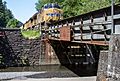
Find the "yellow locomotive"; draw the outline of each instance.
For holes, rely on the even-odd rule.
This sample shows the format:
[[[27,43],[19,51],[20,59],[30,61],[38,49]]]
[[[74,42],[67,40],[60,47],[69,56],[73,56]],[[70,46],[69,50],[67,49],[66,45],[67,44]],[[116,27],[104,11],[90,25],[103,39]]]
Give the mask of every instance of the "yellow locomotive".
[[[37,24],[45,22],[46,23],[53,21],[57,21],[63,19],[63,15],[62,17],[63,13],[63,12],[59,5],[56,3],[48,3],[50,4],[45,4],[42,8],[41,10],[36,13],[24,24],[22,28],[24,29],[28,29],[37,25]]]

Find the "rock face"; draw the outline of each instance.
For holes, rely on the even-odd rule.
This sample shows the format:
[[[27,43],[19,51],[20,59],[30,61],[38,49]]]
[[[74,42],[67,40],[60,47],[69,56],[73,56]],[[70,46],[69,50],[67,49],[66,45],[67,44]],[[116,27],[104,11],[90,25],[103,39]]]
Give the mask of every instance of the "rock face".
[[[13,32],[8,31],[6,32],[5,32],[7,37],[8,43],[9,41],[9,44],[11,47],[13,51],[15,56],[16,56],[21,60],[19,61],[23,62],[23,64],[26,64],[26,62],[24,63],[25,62],[23,61],[28,60],[30,65],[38,65],[39,63],[37,62],[39,62],[40,48],[40,39],[34,40],[32,40],[24,39],[20,33],[20,31],[13,31],[15,32],[11,31]]]
[[[120,81],[120,34],[115,34],[111,35],[111,38],[109,44],[109,49],[108,53],[101,53],[100,56],[99,64],[97,81]]]
[[[3,42],[5,43],[3,44],[7,44],[9,46],[7,46],[9,50],[10,51],[4,54],[4,55],[7,59],[9,58],[11,59],[12,57],[12,63],[8,65],[12,66],[11,65],[13,66],[16,65],[20,66],[19,65],[34,65],[49,64],[59,64],[59,62],[56,55],[55,54],[54,52],[52,57],[51,55],[52,58],[49,58],[49,59],[45,57],[47,55],[45,55],[46,53],[45,52],[46,48],[44,43],[44,46],[41,45],[42,43],[40,39],[41,38],[37,39],[32,40],[34,39],[29,40],[31,39],[26,39],[21,35],[20,31],[7,31],[5,32],[6,36],[2,38],[4,42],[5,41],[8,43]],[[9,55],[10,53],[11,57],[7,57],[7,55]],[[46,58],[47,60],[51,60],[49,61],[50,62],[46,61]],[[42,57],[40,56],[44,56],[44,58]],[[9,63],[9,59],[7,62]],[[52,60],[54,59],[54,61],[51,61]],[[45,62],[42,62],[43,61]]]

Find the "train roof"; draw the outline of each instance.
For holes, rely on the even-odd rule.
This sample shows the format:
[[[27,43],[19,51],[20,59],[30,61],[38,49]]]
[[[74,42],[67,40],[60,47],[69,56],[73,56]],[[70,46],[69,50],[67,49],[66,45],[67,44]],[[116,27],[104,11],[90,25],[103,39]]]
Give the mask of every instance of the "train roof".
[[[28,19],[24,24],[28,23],[31,19],[35,19],[35,18],[39,12],[36,12],[33,16]]]
[[[54,3],[50,3],[46,4],[42,7],[46,9],[49,8],[62,8],[58,5],[60,4]]]

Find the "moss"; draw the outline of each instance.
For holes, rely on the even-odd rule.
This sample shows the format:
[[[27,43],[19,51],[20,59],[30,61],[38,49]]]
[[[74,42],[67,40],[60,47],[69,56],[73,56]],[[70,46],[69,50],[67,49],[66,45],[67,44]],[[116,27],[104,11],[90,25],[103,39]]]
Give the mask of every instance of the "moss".
[[[40,30],[21,30],[21,33],[23,37],[30,39],[35,39],[39,38],[41,34]]]

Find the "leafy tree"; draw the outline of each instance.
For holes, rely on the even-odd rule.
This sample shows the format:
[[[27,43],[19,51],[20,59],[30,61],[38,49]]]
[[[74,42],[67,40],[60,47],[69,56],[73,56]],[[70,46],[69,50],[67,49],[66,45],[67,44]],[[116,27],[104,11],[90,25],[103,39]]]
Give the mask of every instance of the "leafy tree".
[[[61,3],[65,0],[37,0],[39,1],[35,4],[36,6],[36,10],[38,11],[42,8],[44,4],[50,3],[54,3],[55,2],[59,4],[63,4]]]
[[[6,4],[8,3],[4,1],[3,3],[2,0],[0,0],[0,27],[6,27],[7,24],[10,19],[14,18],[14,17],[11,11],[7,8]]]
[[[6,19],[5,24],[7,24],[8,23],[10,19],[14,18],[12,13],[8,8],[5,12],[5,21]]]
[[[56,2],[61,5],[62,5],[63,10],[64,12],[63,17],[64,15],[64,18],[78,15],[82,14],[95,10],[106,7],[111,5],[111,0],[38,0],[38,2],[36,4],[36,8],[37,10],[41,9],[43,5],[47,3]],[[116,3],[119,3],[120,1],[120,0],[115,0]]]
[[[10,9],[8,9],[6,4],[8,3],[4,1],[3,3],[5,8],[5,14],[4,12],[5,18],[5,24],[7,24],[10,19],[14,18],[14,17]]]
[[[0,0],[0,27],[4,27],[5,25],[5,21],[4,23],[5,19],[4,17],[5,15],[4,16],[5,11],[4,13],[5,9],[5,8],[3,4],[2,0]]]
[[[82,14],[95,10],[105,7],[109,6],[110,5],[110,1],[108,0],[65,0],[63,3],[64,7],[63,5],[64,17],[69,17]]]
[[[63,8],[64,14],[62,15],[66,18],[67,17],[76,16],[78,14],[78,10],[82,7],[79,6],[82,6],[81,0],[64,0],[63,4]]]
[[[22,23],[16,19],[14,17],[12,20],[11,18],[7,24],[7,27],[12,28],[14,28],[22,26]]]

